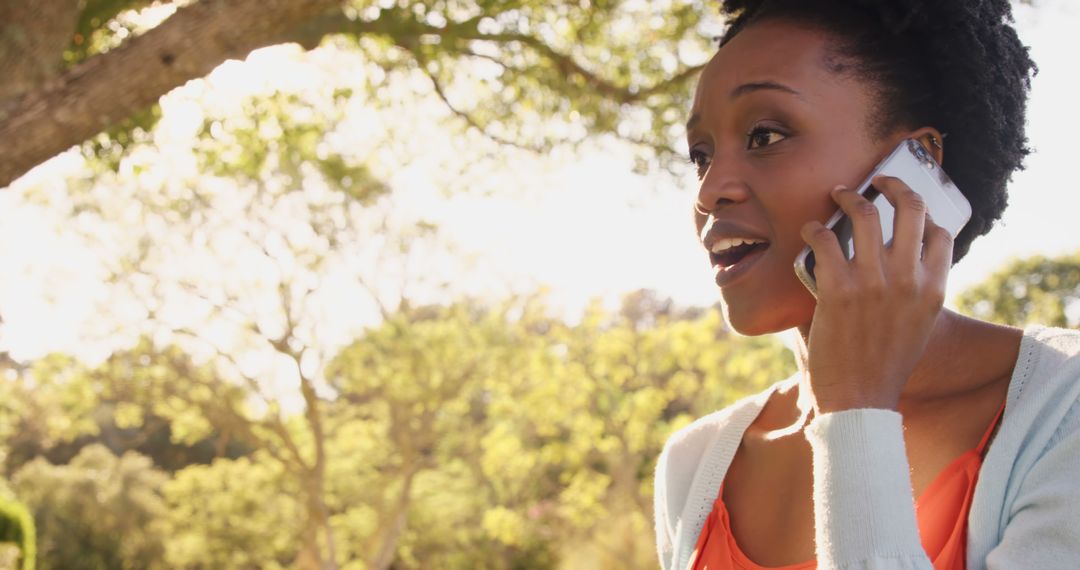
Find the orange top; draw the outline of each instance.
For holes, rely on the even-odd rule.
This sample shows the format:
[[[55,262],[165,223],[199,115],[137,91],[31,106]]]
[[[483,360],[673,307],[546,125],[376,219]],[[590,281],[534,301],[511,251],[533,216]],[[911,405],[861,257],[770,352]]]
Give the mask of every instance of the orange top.
[[[965,564],[967,518],[984,452],[992,433],[1004,410],[1004,403],[976,448],[963,453],[945,468],[931,483],[916,502],[916,511],[921,541],[936,570],[964,570]],[[723,501],[723,484],[691,556],[688,570],[774,570],[778,567],[761,567],[749,559],[739,547],[732,532],[729,516]],[[807,570],[817,568],[816,559],[779,568],[783,570]]]

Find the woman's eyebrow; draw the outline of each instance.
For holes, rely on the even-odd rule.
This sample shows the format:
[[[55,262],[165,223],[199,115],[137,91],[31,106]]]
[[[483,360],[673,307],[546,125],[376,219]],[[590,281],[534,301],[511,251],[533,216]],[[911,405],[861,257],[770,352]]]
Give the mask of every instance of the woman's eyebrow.
[[[757,91],[768,90],[778,91],[792,95],[801,99],[804,99],[803,95],[796,90],[783,84],[772,81],[763,81],[742,84],[733,89],[729,96],[729,99],[734,99],[740,96]],[[687,122],[685,127],[686,131],[691,131],[700,120],[700,115],[694,112]]]
[[[777,82],[768,81],[745,83],[734,88],[729,96],[730,100],[745,94],[757,91],[766,90],[774,90],[784,92],[801,98],[802,94],[792,88]]]

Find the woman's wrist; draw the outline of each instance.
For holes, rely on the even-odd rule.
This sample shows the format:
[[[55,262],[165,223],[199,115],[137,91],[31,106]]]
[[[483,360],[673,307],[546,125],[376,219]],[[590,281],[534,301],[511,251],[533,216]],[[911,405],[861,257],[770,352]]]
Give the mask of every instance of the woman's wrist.
[[[825,414],[864,409],[886,410],[896,412],[898,408],[898,403],[895,398],[860,394],[848,394],[831,396],[824,398],[815,398],[814,409],[817,416]]]
[[[867,383],[849,382],[844,384],[835,386],[822,386],[816,385],[812,388],[815,413],[818,415],[860,409],[875,409],[897,411],[899,402],[899,394],[894,394],[892,389],[884,390],[871,390],[870,386],[882,386],[891,387],[891,383]]]

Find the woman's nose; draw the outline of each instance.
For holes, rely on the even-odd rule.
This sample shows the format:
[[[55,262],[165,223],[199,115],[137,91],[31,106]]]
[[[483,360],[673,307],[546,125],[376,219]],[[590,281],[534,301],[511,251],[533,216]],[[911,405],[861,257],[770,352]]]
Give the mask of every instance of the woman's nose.
[[[735,165],[727,164],[714,160],[703,178],[698,193],[695,209],[699,215],[707,216],[728,205],[736,204],[745,201],[749,196],[749,187]]]

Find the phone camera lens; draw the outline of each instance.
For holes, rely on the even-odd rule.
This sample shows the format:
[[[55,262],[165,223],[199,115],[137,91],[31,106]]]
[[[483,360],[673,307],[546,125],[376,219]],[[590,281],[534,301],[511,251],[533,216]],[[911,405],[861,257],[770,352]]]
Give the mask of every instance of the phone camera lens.
[[[933,169],[935,165],[931,157],[927,151],[920,145],[916,144],[914,147],[914,153],[917,159],[921,162],[928,168]]]

